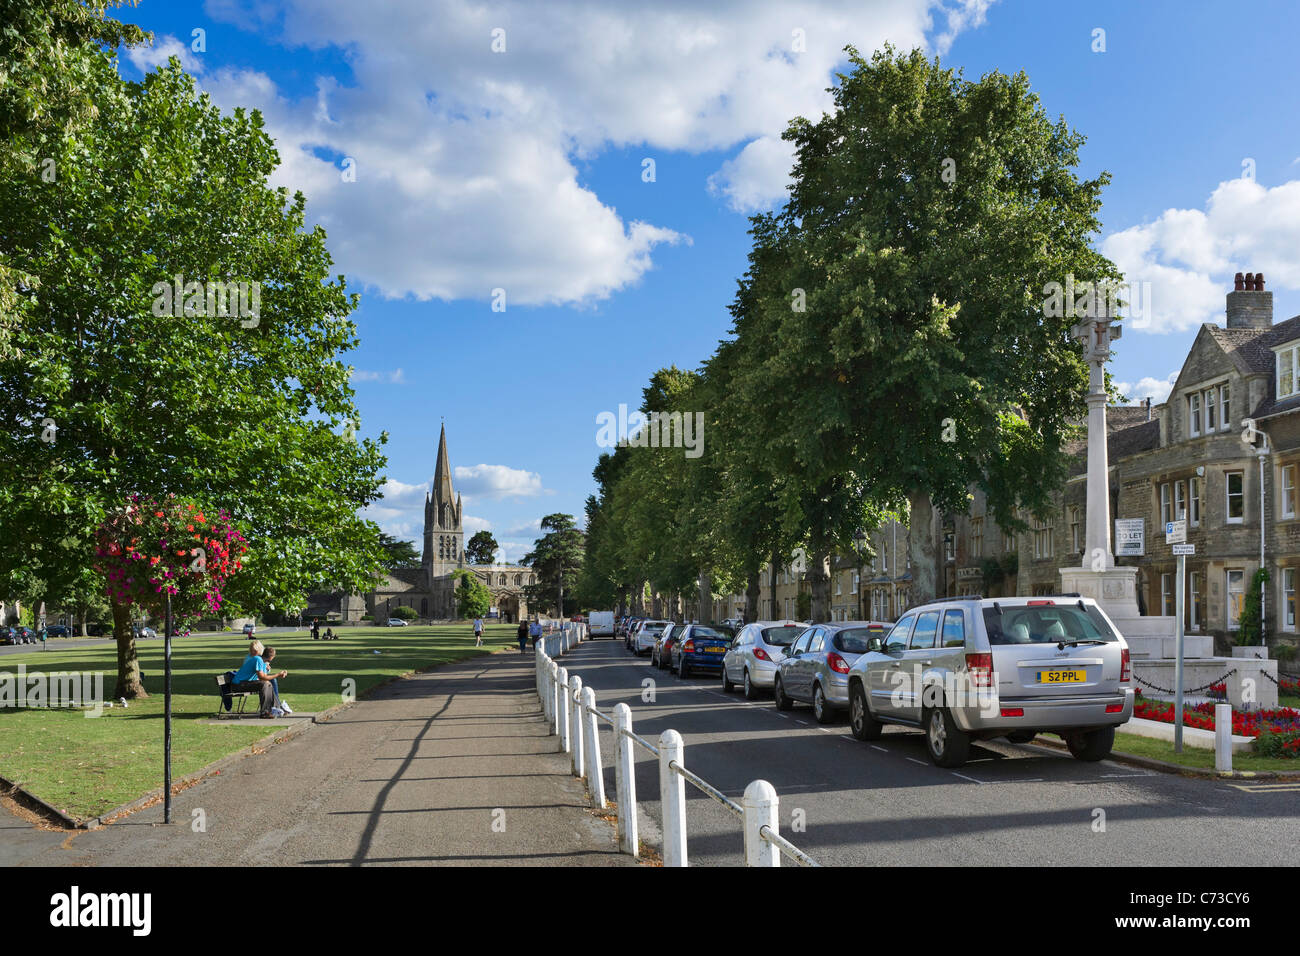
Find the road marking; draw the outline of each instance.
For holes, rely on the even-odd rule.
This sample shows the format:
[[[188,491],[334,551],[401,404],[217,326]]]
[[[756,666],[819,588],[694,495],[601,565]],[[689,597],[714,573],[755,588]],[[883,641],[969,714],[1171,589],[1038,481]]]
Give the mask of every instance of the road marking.
[[[888,752],[887,748],[873,744],[872,743],[872,748],[882,752]]]
[[[1144,777],[1155,776],[1154,772],[1147,772],[1143,773],[1126,773],[1106,774],[1100,775],[1100,779],[1109,779],[1135,777]]]
[[[828,733],[832,733],[836,732],[831,729],[823,727],[819,728],[817,728],[824,732]]]
[[[778,716],[784,719],[790,719],[788,714],[781,713],[778,712],[777,715]]]
[[[1231,783],[1227,785],[1244,792],[1251,793],[1258,793],[1295,792],[1300,791],[1300,782],[1294,783],[1259,784],[1251,785],[1247,785]]]
[[[983,782],[956,772],[952,772],[954,776],[970,781],[977,784],[982,784]]]
[[[842,740],[844,739],[856,742],[856,739],[849,735],[840,735]]]
[[[926,765],[926,762],[912,757],[907,757],[906,759],[917,764]]]

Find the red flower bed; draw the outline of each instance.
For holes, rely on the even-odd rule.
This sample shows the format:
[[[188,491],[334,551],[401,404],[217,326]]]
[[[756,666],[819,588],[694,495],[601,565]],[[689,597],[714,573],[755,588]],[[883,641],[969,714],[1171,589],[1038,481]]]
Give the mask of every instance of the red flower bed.
[[[1234,710],[1232,714],[1232,734],[1257,737],[1262,729],[1268,729],[1275,733],[1287,733],[1300,731],[1300,711],[1290,708],[1276,709],[1243,713]],[[1134,716],[1167,723],[1173,723],[1174,704],[1163,701],[1141,700],[1135,702]],[[1214,709],[1216,705],[1211,703],[1201,703],[1184,709],[1183,720],[1184,726],[1208,730],[1215,730]]]

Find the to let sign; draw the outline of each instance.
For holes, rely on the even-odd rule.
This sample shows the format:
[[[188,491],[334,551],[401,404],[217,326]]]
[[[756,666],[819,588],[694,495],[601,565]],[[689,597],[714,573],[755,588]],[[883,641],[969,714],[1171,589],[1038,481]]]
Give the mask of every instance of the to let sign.
[[[1114,552],[1115,556],[1143,556],[1145,538],[1144,519],[1118,519],[1114,520],[1115,530],[1115,545]]]

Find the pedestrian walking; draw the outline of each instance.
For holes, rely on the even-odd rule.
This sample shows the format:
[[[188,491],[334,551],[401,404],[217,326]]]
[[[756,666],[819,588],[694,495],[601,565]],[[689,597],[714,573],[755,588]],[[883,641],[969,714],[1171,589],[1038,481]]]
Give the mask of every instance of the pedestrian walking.
[[[517,639],[521,654],[527,652],[527,646],[529,634],[529,628],[526,622],[521,620],[517,629]]]
[[[541,625],[538,619],[535,617],[529,625],[529,633],[533,645],[535,648],[542,635],[542,630]]]
[[[475,647],[482,646],[483,619],[475,617],[473,624],[473,628],[476,642]]]

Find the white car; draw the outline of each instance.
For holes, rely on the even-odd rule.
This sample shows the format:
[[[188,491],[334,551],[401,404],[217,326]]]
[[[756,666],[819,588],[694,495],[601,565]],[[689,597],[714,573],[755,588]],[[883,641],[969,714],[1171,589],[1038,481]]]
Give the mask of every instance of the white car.
[[[670,625],[672,621],[648,619],[643,621],[639,624],[632,640],[632,649],[638,656],[650,653],[654,648],[656,640],[666,626]]]
[[[403,627],[408,626],[408,622],[399,618],[392,618],[390,617],[387,622],[387,626],[392,627]]]
[[[758,697],[760,689],[772,689],[779,665],[789,647],[805,629],[805,625],[793,620],[761,621],[745,625],[737,634],[723,660],[722,681],[724,691],[729,691],[737,684],[743,686],[746,699],[753,700]]]

